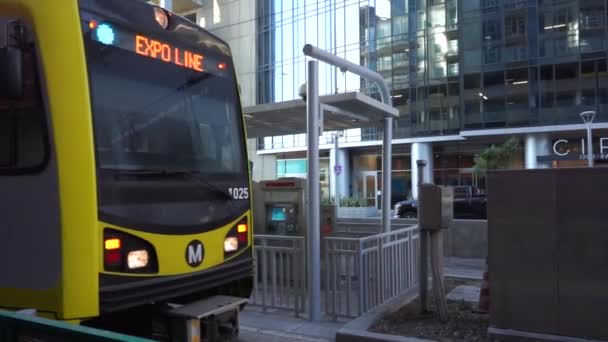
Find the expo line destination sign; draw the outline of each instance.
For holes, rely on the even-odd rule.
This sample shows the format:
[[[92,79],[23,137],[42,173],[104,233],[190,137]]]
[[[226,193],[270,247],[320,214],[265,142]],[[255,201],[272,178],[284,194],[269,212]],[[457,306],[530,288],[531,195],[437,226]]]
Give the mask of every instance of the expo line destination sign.
[[[166,62],[201,72],[203,71],[203,61],[204,57],[200,54],[195,53],[187,50],[178,48],[162,42],[137,34],[135,37],[135,53],[152,58],[160,59]]]

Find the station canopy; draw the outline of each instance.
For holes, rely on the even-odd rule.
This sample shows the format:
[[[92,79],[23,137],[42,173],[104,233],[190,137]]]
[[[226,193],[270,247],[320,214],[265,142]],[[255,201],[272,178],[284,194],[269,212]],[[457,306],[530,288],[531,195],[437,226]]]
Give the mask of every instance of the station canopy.
[[[397,109],[372,98],[360,92],[349,92],[337,94],[320,96],[320,102],[323,113],[323,131],[343,130],[353,128],[376,126],[381,125],[383,120],[387,117],[397,118],[400,113]],[[244,108],[243,111],[247,128],[247,133],[249,138],[307,133],[307,121],[306,102],[300,99],[289,101],[257,105]]]

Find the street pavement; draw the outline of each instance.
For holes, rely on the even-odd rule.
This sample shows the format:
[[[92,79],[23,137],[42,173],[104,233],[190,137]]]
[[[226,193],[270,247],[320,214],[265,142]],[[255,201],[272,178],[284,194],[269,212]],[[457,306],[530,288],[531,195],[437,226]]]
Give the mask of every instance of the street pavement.
[[[277,310],[269,309],[264,313],[260,307],[252,306],[247,306],[240,315],[240,336],[239,341],[247,342],[258,341],[280,342],[278,341],[310,342],[333,341],[338,330],[343,327],[346,321],[340,322],[332,322],[326,318],[320,322],[312,322],[304,318],[297,318],[293,316],[293,312],[282,310]]]
[[[317,338],[272,331],[242,326],[241,325],[239,337],[238,341],[243,342],[255,342],[259,341],[268,342],[320,342],[331,341],[328,339]]]
[[[482,279],[486,264],[486,259],[474,259],[451,257],[445,257],[444,260],[444,275],[450,277],[456,277],[460,278],[481,280]]]

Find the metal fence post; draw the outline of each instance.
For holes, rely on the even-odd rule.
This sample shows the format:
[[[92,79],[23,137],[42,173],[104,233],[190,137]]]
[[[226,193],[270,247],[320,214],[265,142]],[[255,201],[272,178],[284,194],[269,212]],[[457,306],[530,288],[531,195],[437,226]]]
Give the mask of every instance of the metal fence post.
[[[407,258],[407,270],[408,268],[407,277],[407,282],[408,286],[413,286],[415,282],[414,279],[415,279],[413,263],[413,250],[415,246],[413,240],[413,235],[412,231],[409,231],[408,234]]]
[[[271,302],[273,307],[276,306],[277,294],[277,280],[276,251],[272,250],[269,250],[270,259],[271,283]]]
[[[295,316],[298,317],[300,313],[304,311],[303,295],[304,291],[302,287],[302,275],[306,268],[301,266],[304,266],[304,260],[303,256],[304,248],[302,244],[302,240],[298,240],[294,245],[294,263],[293,267],[294,271],[294,293],[295,297],[294,302]]]
[[[324,282],[325,300],[325,313],[328,314],[331,312],[330,309],[331,305],[330,300],[331,296],[330,295],[330,291],[332,290],[330,285],[331,283],[330,279],[332,271],[330,266],[332,265],[329,262],[333,243],[326,238],[324,244],[325,250],[324,248],[325,272]]]
[[[359,316],[366,311],[367,299],[367,292],[368,284],[369,280],[365,273],[365,269],[364,260],[365,256],[363,250],[363,243],[360,239],[357,243],[359,248],[357,248],[359,253]]]
[[[267,241],[264,237],[262,240],[262,249],[261,253],[262,255],[261,259],[262,267],[261,265],[262,272],[261,276],[262,276],[262,310],[265,314],[266,310],[266,290],[268,285],[267,276],[267,265],[266,256],[267,248],[266,250],[267,245]]]
[[[384,283],[383,279],[384,277],[382,257],[383,243],[384,237],[381,236],[377,241],[378,243],[377,248],[377,271],[378,275],[377,280],[377,296],[378,304],[383,302]]]
[[[358,250],[357,248],[358,253],[357,257],[358,263],[358,267],[359,297],[359,301],[358,314],[361,315],[365,310],[365,286],[366,282],[364,281],[365,277],[364,275],[363,258],[363,253],[362,242],[360,239],[358,242]]]

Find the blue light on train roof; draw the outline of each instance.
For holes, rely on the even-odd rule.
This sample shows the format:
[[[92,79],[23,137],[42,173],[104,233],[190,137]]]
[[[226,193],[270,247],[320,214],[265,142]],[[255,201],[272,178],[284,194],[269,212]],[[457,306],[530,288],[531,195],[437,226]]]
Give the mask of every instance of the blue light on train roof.
[[[106,23],[101,23],[97,28],[96,32],[95,32],[97,40],[102,43],[107,45],[111,45],[115,42],[116,36],[116,35],[112,26]]]

